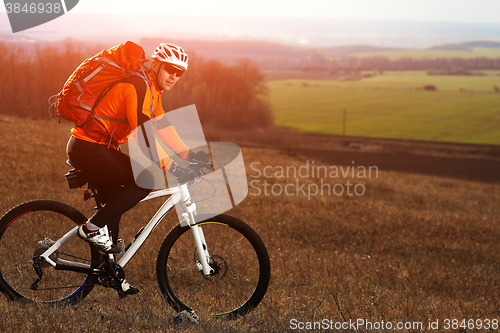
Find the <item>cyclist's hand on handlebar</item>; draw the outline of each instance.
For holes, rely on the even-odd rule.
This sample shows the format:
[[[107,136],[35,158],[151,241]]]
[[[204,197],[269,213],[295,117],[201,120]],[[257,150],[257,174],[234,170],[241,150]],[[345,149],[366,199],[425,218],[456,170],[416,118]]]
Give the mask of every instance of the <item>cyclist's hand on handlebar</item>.
[[[212,165],[210,162],[210,155],[204,151],[200,151],[196,152],[190,151],[187,158],[190,162],[189,169],[193,170],[197,175],[206,174],[203,170],[204,168],[210,170],[212,169]]]
[[[177,162],[173,161],[171,166],[168,171],[178,178],[182,178],[188,174],[189,172],[189,170],[180,166]]]
[[[203,151],[200,151],[196,152],[190,151],[188,154],[187,159],[188,161],[193,162],[198,162],[209,163],[210,161],[210,155],[207,153]]]
[[[174,160],[169,170],[177,179],[181,183],[185,183],[202,175],[207,173],[202,169],[212,170],[212,165],[210,162],[210,155],[202,151],[197,152],[195,153],[190,151],[187,158],[190,162],[188,168],[183,168],[176,162]]]
[[[181,167],[177,162],[173,161],[172,165],[169,170],[169,172],[173,174],[177,179],[180,185],[181,184],[186,183],[194,179],[199,176],[199,173],[198,173],[190,167],[186,168]]]

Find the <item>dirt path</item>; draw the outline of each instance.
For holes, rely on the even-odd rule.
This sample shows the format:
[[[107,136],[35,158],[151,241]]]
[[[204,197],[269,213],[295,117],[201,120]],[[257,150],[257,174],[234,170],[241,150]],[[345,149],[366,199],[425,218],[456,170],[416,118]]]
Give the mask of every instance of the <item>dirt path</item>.
[[[294,148],[293,153],[311,160],[317,160],[332,165],[353,165],[362,166],[376,166],[381,170],[426,174],[446,177],[463,179],[488,183],[500,183],[500,161],[491,159],[446,157],[428,156],[402,153],[341,151],[329,151],[320,149],[308,148]]]

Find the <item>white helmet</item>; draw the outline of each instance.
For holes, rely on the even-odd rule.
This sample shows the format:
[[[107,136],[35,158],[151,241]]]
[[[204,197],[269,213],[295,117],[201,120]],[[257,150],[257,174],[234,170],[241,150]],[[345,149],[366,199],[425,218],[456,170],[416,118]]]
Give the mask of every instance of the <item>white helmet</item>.
[[[155,50],[152,55],[152,58],[157,60],[163,62],[169,63],[180,67],[187,71],[189,57],[185,51],[180,47],[172,43],[161,43]]]

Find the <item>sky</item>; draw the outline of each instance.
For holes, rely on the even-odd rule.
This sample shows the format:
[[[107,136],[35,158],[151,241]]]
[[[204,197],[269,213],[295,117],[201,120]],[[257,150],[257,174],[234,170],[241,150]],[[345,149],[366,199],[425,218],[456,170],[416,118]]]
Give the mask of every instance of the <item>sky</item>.
[[[80,0],[78,5],[72,10],[77,13],[128,14],[162,14],[175,16],[244,17],[292,17],[315,18],[358,19],[386,19],[421,21],[483,22],[500,23],[500,1],[496,0],[299,0],[259,0],[245,1],[223,0],[167,0]],[[6,13],[5,6],[0,6],[0,12]]]
[[[150,14],[154,13],[178,16],[214,16],[233,17],[237,16],[248,17],[289,17],[318,18],[355,19],[385,19],[422,21],[482,22],[500,23],[500,0],[494,0],[299,0],[254,0],[250,1],[218,0],[184,0],[180,1],[150,0],[137,1],[133,0],[80,0],[74,11],[84,13],[109,13]]]
[[[74,9],[65,15],[52,21],[18,33],[35,38],[54,40],[70,37],[78,39],[88,39],[130,36],[136,38],[166,35],[181,38],[223,38],[264,40],[294,44],[317,46],[329,46],[353,44],[367,44],[379,46],[424,48],[442,43],[484,39],[500,41],[500,0],[268,0],[237,1],[219,0],[80,0]],[[4,5],[0,7],[0,34],[12,34]]]

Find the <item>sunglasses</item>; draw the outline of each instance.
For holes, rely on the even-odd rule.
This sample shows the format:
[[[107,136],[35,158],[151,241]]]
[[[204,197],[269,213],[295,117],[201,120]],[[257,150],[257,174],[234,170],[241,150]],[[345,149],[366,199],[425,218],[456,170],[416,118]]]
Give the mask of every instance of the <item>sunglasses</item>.
[[[173,65],[168,63],[164,63],[163,66],[164,70],[170,75],[176,74],[177,77],[179,77],[186,71],[183,69],[181,69]]]

